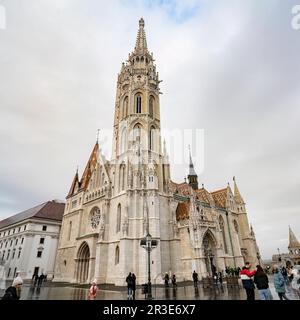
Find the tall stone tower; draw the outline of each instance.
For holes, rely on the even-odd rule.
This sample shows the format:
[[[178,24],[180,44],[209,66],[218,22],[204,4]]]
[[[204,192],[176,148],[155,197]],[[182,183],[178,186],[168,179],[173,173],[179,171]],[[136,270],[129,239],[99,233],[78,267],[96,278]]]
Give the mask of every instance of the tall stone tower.
[[[113,197],[111,201],[112,215],[118,214],[121,210],[122,231],[113,236],[116,241],[120,241],[120,269],[125,272],[134,271],[139,280],[146,279],[147,272],[144,248],[140,248],[140,241],[149,231],[153,238],[158,240],[159,245],[153,252],[153,263],[152,267],[154,275],[161,273],[161,259],[168,245],[161,242],[162,238],[167,235],[169,207],[168,202],[168,186],[170,178],[169,165],[166,153],[162,153],[160,126],[159,79],[153,57],[148,50],[144,27],[145,27],[144,19],[140,19],[135,48],[129,55],[127,62],[122,64],[121,71],[118,76],[115,109],[112,158],[111,164],[114,168],[113,181]],[[116,221],[121,218],[116,217]]]
[[[247,212],[246,209],[246,205],[239,191],[236,181],[235,177],[233,177],[234,185],[234,198],[236,205],[238,213],[238,219],[240,227],[241,247],[241,251],[244,258],[245,262],[247,261],[254,265],[260,262],[260,254],[259,249],[256,242],[256,238],[252,226],[249,225]]]

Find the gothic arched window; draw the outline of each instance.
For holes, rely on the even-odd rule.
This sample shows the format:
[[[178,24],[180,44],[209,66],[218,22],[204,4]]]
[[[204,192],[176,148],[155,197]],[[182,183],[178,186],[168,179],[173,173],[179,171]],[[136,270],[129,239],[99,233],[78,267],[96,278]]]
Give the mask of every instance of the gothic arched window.
[[[119,264],[119,246],[117,246],[115,250],[115,265]]]
[[[149,146],[150,150],[155,150],[155,128],[152,126],[150,130],[149,141]]]
[[[142,107],[141,109],[142,105],[142,98],[140,93],[139,93],[135,95],[135,107],[136,113],[141,113]]]
[[[116,231],[117,233],[120,232],[121,226],[121,205],[119,202],[117,209],[117,218]]]
[[[221,215],[219,218],[219,223],[222,235],[223,242],[224,248],[225,253],[227,254],[228,252],[225,233],[224,221]]]
[[[119,174],[119,191],[121,191],[125,189],[125,165],[123,164],[120,165]]]
[[[154,97],[152,96],[150,96],[149,103],[149,114],[152,118],[153,117],[154,111]]]
[[[239,231],[239,229],[238,224],[236,220],[234,220],[234,228],[237,234]]]
[[[127,116],[128,112],[128,96],[126,96],[123,102],[123,118],[125,118]]]
[[[136,124],[133,129],[133,140],[136,141],[136,140],[141,138],[141,126],[140,124]]]
[[[126,148],[126,128],[124,128],[121,133],[120,146],[120,154],[124,153]]]

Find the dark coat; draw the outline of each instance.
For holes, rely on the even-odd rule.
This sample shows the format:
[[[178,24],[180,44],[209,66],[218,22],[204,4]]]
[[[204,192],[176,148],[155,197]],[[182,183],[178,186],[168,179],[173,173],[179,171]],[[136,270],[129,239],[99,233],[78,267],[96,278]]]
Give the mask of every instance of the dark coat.
[[[135,290],[136,290],[136,277],[133,273],[132,275],[132,289]]]
[[[20,298],[17,294],[17,292],[16,287],[11,286],[7,288],[3,297],[2,296],[2,300],[19,300]]]
[[[266,289],[269,288],[268,281],[269,283],[267,275],[263,272],[257,272],[254,276],[254,282],[256,285],[258,290]]]
[[[128,288],[132,288],[133,290],[133,282],[132,275],[128,275],[126,279],[127,285]]]

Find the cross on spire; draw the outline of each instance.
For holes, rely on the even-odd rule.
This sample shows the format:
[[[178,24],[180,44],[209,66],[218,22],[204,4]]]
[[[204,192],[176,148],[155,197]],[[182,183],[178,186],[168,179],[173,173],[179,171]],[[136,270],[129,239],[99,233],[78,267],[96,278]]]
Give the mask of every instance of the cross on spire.
[[[99,138],[100,129],[97,129],[97,137],[96,141],[98,144]]]

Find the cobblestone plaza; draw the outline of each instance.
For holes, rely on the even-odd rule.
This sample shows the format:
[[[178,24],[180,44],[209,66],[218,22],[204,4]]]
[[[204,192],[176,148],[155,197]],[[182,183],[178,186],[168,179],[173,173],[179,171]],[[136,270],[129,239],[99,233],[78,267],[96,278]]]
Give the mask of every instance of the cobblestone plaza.
[[[165,288],[163,285],[153,286],[152,290],[153,298],[156,300],[246,300],[245,290],[242,287],[240,283],[238,287],[232,287],[227,286],[226,282],[221,285],[219,284],[211,288],[204,289],[201,283],[195,288],[192,282],[187,282],[183,283],[179,283],[177,288],[173,288],[172,286]],[[24,283],[21,296],[21,300],[87,300],[88,288],[81,286],[72,286],[68,283],[62,284],[57,284],[49,282],[44,284],[40,287],[35,287],[30,283]],[[97,296],[97,300],[127,300],[127,288],[107,285],[99,285],[99,290]],[[287,297],[291,300],[300,300],[299,294],[288,285],[286,285]],[[273,284],[273,277],[269,276],[270,288],[274,300],[279,300]],[[136,291],[136,300],[145,300],[145,296],[142,292],[142,290],[139,286]],[[257,289],[255,291],[256,300],[260,300]],[[4,290],[0,290],[0,295],[3,295]],[[7,281],[7,286],[10,285]]]

